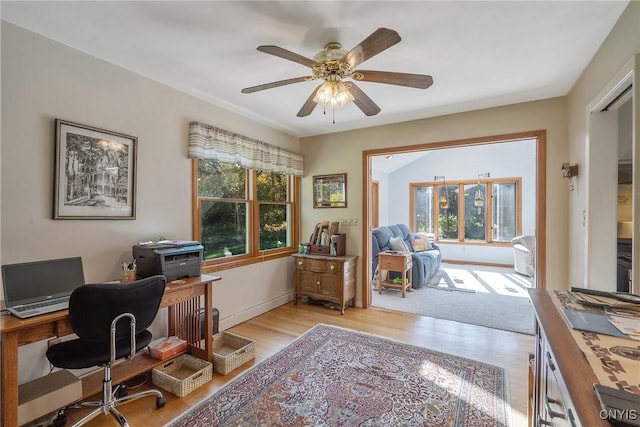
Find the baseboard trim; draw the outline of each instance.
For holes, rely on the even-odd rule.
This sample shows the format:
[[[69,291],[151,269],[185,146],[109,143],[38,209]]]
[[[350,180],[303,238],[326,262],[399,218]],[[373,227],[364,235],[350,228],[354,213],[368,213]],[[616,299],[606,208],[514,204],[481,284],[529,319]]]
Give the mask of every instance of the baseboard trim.
[[[452,260],[442,259],[442,263],[450,264],[463,265],[473,265],[486,266],[495,267],[514,268],[513,264],[494,263],[484,262],[471,261],[459,260]]]
[[[219,330],[222,331],[237,325],[285,304],[293,300],[293,292],[289,292],[279,296],[256,306],[247,309],[241,312],[233,314],[227,317],[220,319]]]

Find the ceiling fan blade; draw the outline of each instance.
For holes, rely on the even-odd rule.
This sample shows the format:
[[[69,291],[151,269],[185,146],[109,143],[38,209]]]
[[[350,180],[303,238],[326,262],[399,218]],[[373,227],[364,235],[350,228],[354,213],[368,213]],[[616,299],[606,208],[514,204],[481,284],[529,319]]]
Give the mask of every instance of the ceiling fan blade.
[[[401,41],[399,34],[393,30],[385,28],[379,28],[369,36],[342,57],[341,62],[347,62],[354,68],[363,62],[394,45]]]
[[[286,85],[296,83],[303,82],[312,79],[309,77],[299,77],[283,80],[273,82],[259,85],[245,88],[240,91],[243,93],[251,93],[263,90],[272,88]]]
[[[312,93],[308,98],[301,108],[297,114],[297,117],[305,117],[311,114],[312,112],[315,108],[317,104],[313,99],[318,91],[321,85],[319,85]]]
[[[397,85],[422,89],[426,89],[433,84],[433,77],[427,75],[379,71],[361,70],[357,71],[363,75],[363,77],[357,81],[363,81]]]
[[[372,116],[377,114],[382,110],[357,86],[351,82],[349,90],[355,98],[353,102],[361,109],[366,116]]]
[[[308,58],[298,54],[277,46],[271,45],[262,45],[257,48],[258,52],[259,51],[273,55],[282,58],[307,66],[311,68],[312,67],[319,64],[315,60]]]

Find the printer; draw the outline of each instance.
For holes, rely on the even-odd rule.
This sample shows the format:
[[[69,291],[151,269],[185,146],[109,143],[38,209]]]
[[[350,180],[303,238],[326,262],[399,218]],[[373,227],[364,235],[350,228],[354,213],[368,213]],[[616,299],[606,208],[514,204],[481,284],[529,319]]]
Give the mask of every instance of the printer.
[[[142,278],[160,274],[165,276],[168,281],[201,275],[201,267],[203,259],[203,247],[199,242],[195,241],[164,240],[155,242],[134,245],[132,250],[134,258],[136,262],[138,277]]]

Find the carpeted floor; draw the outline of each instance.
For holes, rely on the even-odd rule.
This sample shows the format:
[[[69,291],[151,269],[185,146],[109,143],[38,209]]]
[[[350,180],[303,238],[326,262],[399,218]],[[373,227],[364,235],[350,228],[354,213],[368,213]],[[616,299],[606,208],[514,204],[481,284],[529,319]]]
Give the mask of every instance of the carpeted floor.
[[[318,324],[275,355],[246,371],[209,397],[170,423],[169,427],[188,426],[241,426],[276,425],[299,426],[432,426],[508,426],[510,422],[510,409],[506,373],[502,368],[348,329]]]
[[[534,313],[527,294],[527,289],[532,286],[531,279],[506,268],[463,265],[443,264],[441,270],[432,278],[427,287],[416,289],[407,294],[406,298],[402,298],[399,289],[384,289],[381,295],[374,289],[371,306],[460,322],[522,333],[534,334]]]

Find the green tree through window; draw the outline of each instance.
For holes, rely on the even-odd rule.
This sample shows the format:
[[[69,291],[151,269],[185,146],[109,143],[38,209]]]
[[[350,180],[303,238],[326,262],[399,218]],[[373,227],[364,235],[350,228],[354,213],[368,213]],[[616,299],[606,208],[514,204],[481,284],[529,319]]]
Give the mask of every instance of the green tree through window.
[[[294,177],[286,174],[251,170],[237,165],[212,160],[198,159],[196,183],[197,193],[194,205],[197,212],[194,233],[204,246],[204,257],[206,262],[223,262],[229,259],[264,257],[264,251],[291,250],[293,246]]]

